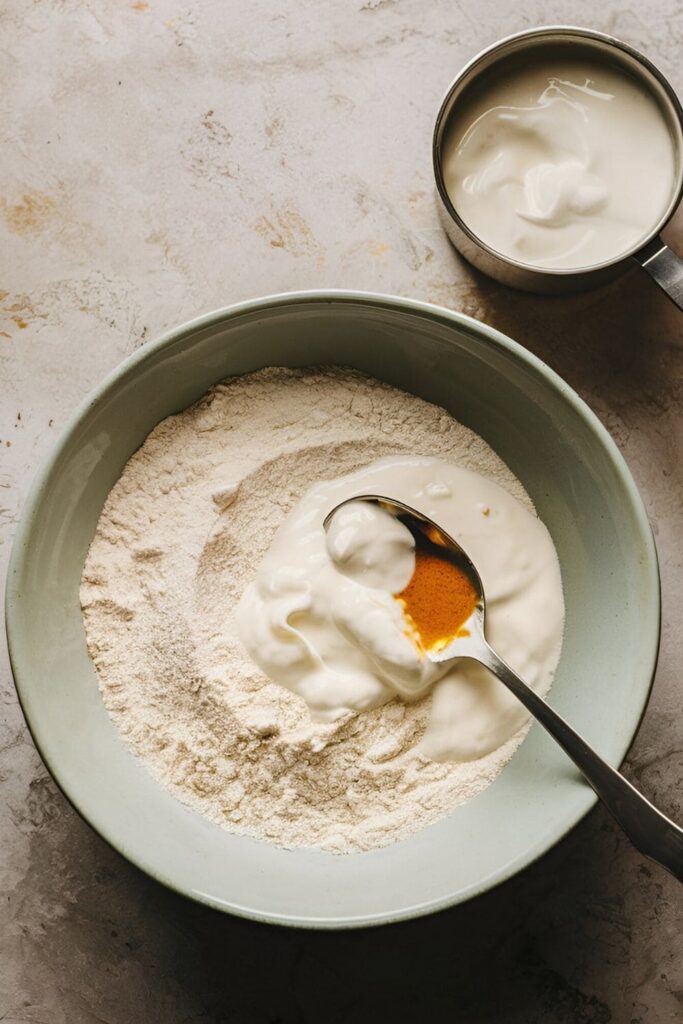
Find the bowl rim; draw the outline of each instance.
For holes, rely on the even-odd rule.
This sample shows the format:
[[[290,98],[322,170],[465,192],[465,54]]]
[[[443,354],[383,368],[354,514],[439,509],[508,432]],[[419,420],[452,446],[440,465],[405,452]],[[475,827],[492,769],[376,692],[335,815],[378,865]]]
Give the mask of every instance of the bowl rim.
[[[354,304],[412,313],[439,322],[460,327],[513,356],[558,391],[597,436],[629,499],[646,557],[641,567],[657,603],[653,634],[646,638],[649,679],[635,708],[637,717],[621,745],[615,767],[622,763],[640,727],[652,692],[661,639],[661,585],[656,545],[645,507],[624,457],[598,417],[568,383],[536,355],[500,331],[467,314],[424,301],[390,294],[358,290],[321,288],[276,293],[220,307],[173,327],[141,346],[107,373],[78,405],[34,475],[20,515],[10,555],[5,587],[5,624],[10,665],[18,700],[34,745],[56,785],[80,817],[118,854],[168,889],[211,908],[257,922],[312,929],[342,929],[384,925],[417,918],[460,904],[500,885],[539,859],[577,826],[598,801],[596,794],[587,787],[583,804],[569,815],[552,837],[542,836],[521,856],[509,862],[467,890],[388,912],[348,917],[310,917],[261,912],[179,884],[152,862],[128,851],[123,840],[91,822],[78,797],[62,784],[59,767],[45,753],[32,722],[32,696],[21,666],[24,644],[18,620],[21,590],[33,521],[41,501],[42,493],[63,450],[89,412],[121,378],[140,367],[168,345],[247,313],[309,303]]]

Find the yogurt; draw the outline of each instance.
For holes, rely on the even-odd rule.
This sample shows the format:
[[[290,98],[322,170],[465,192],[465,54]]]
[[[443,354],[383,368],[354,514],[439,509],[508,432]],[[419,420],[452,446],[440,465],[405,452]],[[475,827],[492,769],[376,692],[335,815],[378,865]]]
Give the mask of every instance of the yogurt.
[[[244,592],[237,611],[238,632],[253,659],[271,679],[303,697],[316,721],[329,722],[376,707],[394,698],[412,701],[432,692],[432,709],[420,752],[435,760],[473,760],[498,748],[526,722],[526,711],[484,667],[464,660],[451,667],[430,663],[409,627],[400,595],[410,583],[415,567],[415,538],[402,523],[376,505],[357,502],[339,511],[325,533],[323,519],[340,501],[365,493],[383,494],[413,507],[438,523],[464,547],[479,570],[487,599],[487,636],[494,647],[538,692],[549,687],[561,650],[564,610],[559,564],[549,532],[536,516],[494,482],[470,471],[433,458],[396,456],[378,461],[356,473],[312,487],[281,526],[253,581]]]
[[[455,105],[444,141],[442,162],[445,187],[458,215],[479,239],[506,258],[545,269],[581,269],[614,260],[632,250],[649,235],[671,203],[675,180],[675,147],[662,110],[643,84],[617,67],[591,59],[554,56],[550,53],[486,76]]]

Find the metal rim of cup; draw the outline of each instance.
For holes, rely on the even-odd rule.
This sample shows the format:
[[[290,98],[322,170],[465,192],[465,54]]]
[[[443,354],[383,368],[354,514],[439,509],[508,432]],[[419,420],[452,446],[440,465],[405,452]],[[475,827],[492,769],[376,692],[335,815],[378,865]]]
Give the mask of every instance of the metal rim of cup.
[[[449,86],[437,114],[432,140],[433,169],[438,193],[447,215],[472,244],[493,259],[525,272],[543,277],[569,277],[612,268],[626,261],[644,248],[653,240],[672,218],[683,197],[683,108],[671,84],[658,67],[637,49],[617,38],[597,30],[565,25],[548,25],[515,33],[502,38],[479,52],[461,70]],[[561,36],[565,39],[555,38],[551,42],[598,42],[625,54],[644,69],[642,77],[650,93],[655,95],[646,73],[655,79],[661,87],[669,105],[672,122],[678,125],[676,182],[669,205],[655,225],[634,245],[617,256],[599,263],[569,268],[549,268],[519,261],[500,252],[489,245],[473,232],[457,212],[446,189],[442,171],[441,145],[453,108],[453,97],[456,91],[475,79],[478,74],[477,70],[490,56],[502,60],[515,50],[515,43]],[[487,63],[484,72],[493,65]]]

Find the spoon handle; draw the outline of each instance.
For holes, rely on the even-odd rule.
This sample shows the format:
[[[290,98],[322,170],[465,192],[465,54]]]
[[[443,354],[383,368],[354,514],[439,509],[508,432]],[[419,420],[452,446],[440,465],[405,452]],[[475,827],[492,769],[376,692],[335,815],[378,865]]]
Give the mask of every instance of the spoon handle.
[[[661,813],[618,772],[604,761],[573,728],[524,682],[488,645],[478,655],[478,659],[495,674],[567,753],[637,849],[643,854],[665,867],[678,881],[683,881],[683,830]]]

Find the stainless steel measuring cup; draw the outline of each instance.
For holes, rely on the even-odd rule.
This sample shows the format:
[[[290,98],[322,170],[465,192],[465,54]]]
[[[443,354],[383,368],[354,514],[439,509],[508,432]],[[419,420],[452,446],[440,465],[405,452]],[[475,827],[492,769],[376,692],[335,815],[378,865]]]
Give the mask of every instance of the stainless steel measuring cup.
[[[474,266],[501,282],[524,290],[549,294],[559,294],[589,289],[617,277],[635,261],[644,268],[677,305],[683,310],[683,261],[661,240],[660,233],[673,216],[683,195],[683,111],[673,88],[663,75],[645,56],[629,45],[606,34],[587,29],[567,26],[545,26],[506,37],[481,52],[467,64],[449,87],[438,114],[433,137],[433,163],[442,221],[452,243]],[[573,50],[621,67],[645,86],[658,103],[671,133],[676,160],[675,177],[670,201],[664,213],[637,245],[614,259],[579,269],[549,269],[523,263],[502,255],[480,239],[460,216],[447,193],[442,170],[443,144],[451,113],[466,90],[492,71],[497,75],[501,73],[506,62],[526,53],[552,52],[553,48],[566,54]]]

